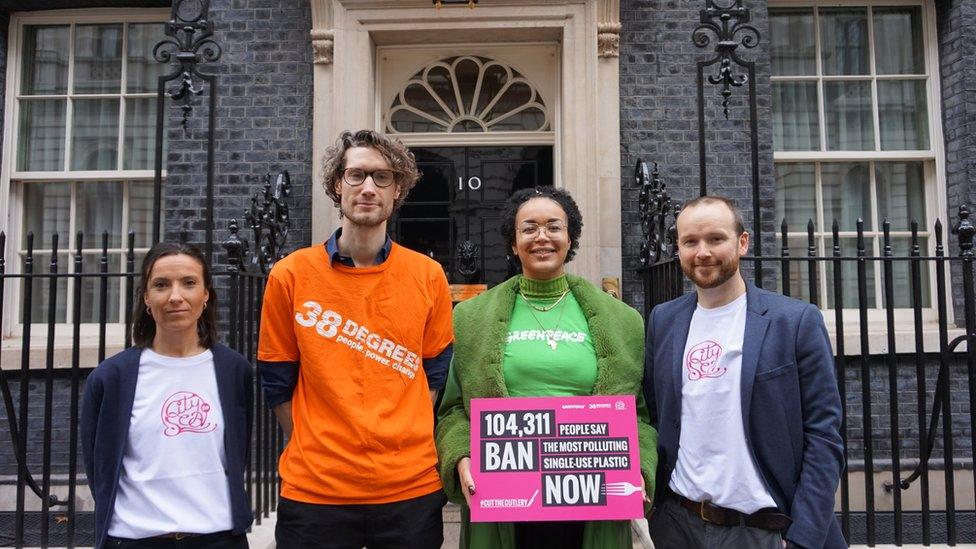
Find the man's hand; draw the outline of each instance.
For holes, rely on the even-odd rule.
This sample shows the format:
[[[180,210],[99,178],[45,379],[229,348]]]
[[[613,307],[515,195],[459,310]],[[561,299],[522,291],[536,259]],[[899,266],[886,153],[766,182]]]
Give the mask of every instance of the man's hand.
[[[430,394],[431,404],[436,404],[437,399],[438,395],[438,391],[433,389],[432,389],[428,391],[430,392]],[[436,411],[435,409],[435,413],[436,415]]]
[[[286,437],[290,439],[293,429],[293,425],[291,404],[291,400],[289,400],[272,408],[279,423],[283,430]]]
[[[471,461],[469,457],[464,457],[459,460],[457,466],[458,479],[460,488],[466,503],[470,508],[470,499],[471,495],[475,494],[475,487],[473,479],[470,472],[471,465]]]

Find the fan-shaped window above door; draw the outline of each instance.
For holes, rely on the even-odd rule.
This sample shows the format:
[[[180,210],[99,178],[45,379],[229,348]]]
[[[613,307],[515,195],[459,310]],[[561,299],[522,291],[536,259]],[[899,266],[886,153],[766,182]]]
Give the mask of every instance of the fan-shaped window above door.
[[[535,86],[516,70],[503,62],[479,56],[458,56],[444,59],[430,64],[415,74],[402,86],[390,105],[384,117],[387,133],[420,133],[424,132],[453,133],[528,131],[546,132],[551,130],[550,114],[547,106]]]

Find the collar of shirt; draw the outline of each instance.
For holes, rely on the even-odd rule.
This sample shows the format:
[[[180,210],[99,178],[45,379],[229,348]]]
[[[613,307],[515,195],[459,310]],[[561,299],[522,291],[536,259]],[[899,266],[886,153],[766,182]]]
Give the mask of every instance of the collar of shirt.
[[[355,263],[351,257],[345,256],[340,253],[337,242],[342,233],[342,229],[340,226],[325,243],[326,251],[331,263],[334,264],[337,262],[346,266],[355,267]],[[392,248],[392,239],[387,235],[385,242],[377,254],[376,259],[376,265],[382,264],[389,256]]]

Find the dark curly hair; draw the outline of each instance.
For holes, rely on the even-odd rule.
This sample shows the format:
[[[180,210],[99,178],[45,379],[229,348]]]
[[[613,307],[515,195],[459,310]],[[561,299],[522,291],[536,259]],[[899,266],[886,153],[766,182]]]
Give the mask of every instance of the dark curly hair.
[[[396,183],[401,193],[394,203],[394,213],[402,205],[410,191],[414,187],[421,175],[416,165],[415,157],[402,142],[375,131],[366,129],[354,132],[346,130],[342,132],[333,146],[327,149],[322,162],[321,171],[323,185],[328,195],[338,208],[342,199],[336,189],[336,182],[341,181],[344,168],[345,154],[352,147],[368,147],[376,150],[387,160],[396,174]]]
[[[151,344],[156,333],[156,324],[147,307],[144,299],[155,262],[162,257],[173,255],[187,255],[201,264],[202,268],[204,286],[209,295],[206,305],[197,321],[197,330],[200,346],[210,349],[217,341],[217,297],[213,287],[212,272],[203,253],[195,245],[184,243],[160,242],[153,246],[147,253],[142,262],[140,279],[136,292],[135,306],[133,312],[132,338],[135,346],[145,348]]]
[[[570,244],[566,258],[566,262],[572,261],[579,245],[583,224],[582,215],[578,206],[572,197],[567,191],[551,186],[541,186],[522,189],[512,194],[506,202],[500,215],[500,230],[509,250],[515,245],[516,230],[515,223],[518,211],[526,201],[536,198],[547,198],[557,202],[566,215]]]

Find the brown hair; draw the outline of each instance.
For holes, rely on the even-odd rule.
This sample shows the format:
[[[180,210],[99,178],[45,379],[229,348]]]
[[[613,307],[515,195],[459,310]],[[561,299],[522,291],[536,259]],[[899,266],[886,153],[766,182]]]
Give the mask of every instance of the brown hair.
[[[345,154],[350,148],[359,147],[372,148],[381,154],[391,166],[396,175],[396,184],[401,192],[394,203],[394,213],[402,205],[410,191],[414,187],[421,175],[416,165],[415,157],[402,142],[375,131],[364,129],[354,133],[347,130],[342,132],[334,145],[327,149],[322,162],[321,173],[325,191],[338,208],[341,201],[340,195],[336,190],[336,183],[341,181],[344,168]]]
[[[147,253],[141,265],[141,273],[136,295],[136,303],[132,315],[133,320],[132,337],[134,345],[147,348],[152,342],[156,333],[156,324],[147,307],[144,299],[152,269],[156,261],[162,257],[173,255],[186,255],[196,260],[202,267],[204,288],[209,292],[209,299],[197,322],[197,329],[200,345],[209,349],[217,342],[217,322],[216,318],[217,300],[213,285],[211,270],[202,252],[193,244],[161,242],[153,246]]]
[[[725,205],[733,214],[736,233],[736,237],[742,235],[745,231],[743,217],[741,211],[734,200],[726,197],[714,195],[704,195],[687,202],[683,205],[679,213],[691,208],[701,205],[720,203]]]

